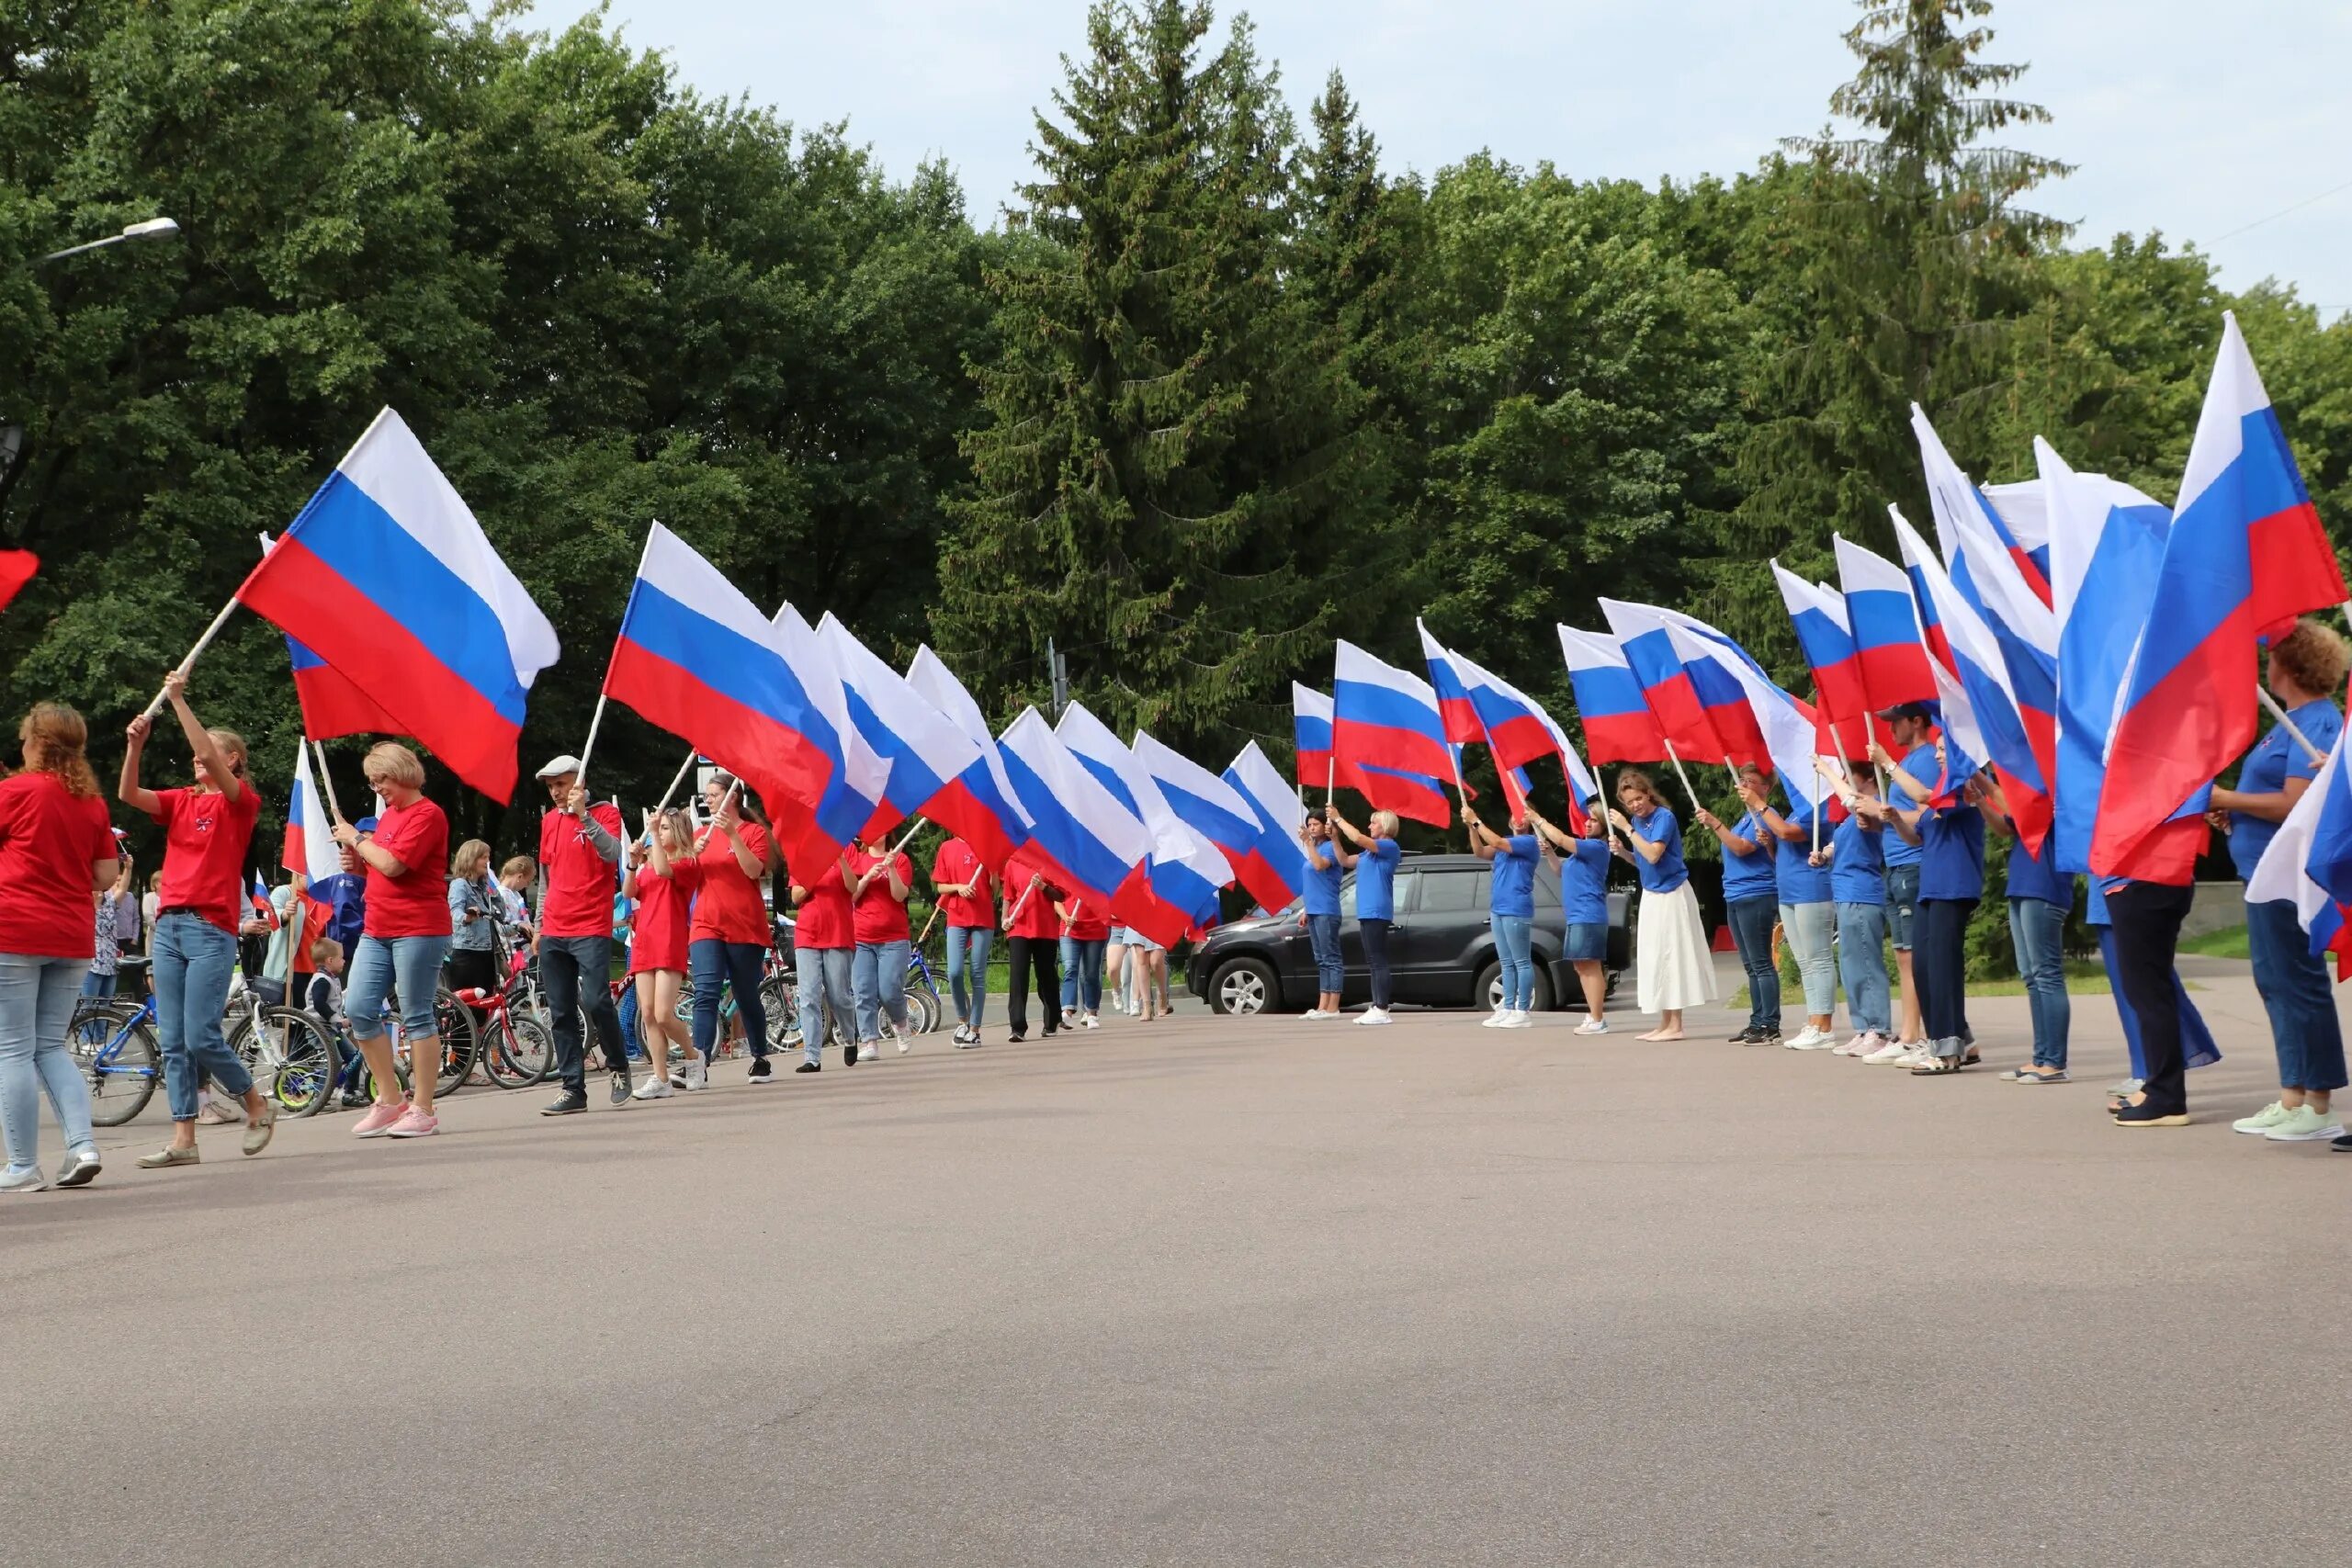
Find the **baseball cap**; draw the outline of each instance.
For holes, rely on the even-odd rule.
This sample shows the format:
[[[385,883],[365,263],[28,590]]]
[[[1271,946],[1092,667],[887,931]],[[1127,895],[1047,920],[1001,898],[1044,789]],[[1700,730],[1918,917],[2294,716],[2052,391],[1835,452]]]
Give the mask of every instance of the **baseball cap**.
[[[1874,716],[1883,721],[1894,721],[1899,719],[1927,721],[1930,716],[1926,705],[1917,702],[1907,702],[1892,705],[1876,713]]]

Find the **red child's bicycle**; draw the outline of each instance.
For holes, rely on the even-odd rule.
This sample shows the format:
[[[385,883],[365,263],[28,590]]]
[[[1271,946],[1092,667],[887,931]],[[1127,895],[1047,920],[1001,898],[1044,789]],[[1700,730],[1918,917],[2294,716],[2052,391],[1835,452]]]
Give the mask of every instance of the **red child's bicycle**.
[[[529,961],[527,953],[516,952],[503,984],[495,992],[473,987],[457,991],[454,999],[475,1011],[481,1026],[477,1059],[491,1083],[503,1089],[522,1089],[542,1081],[552,1069],[556,1053],[551,1031],[537,1015],[518,1005],[526,988],[525,976]]]

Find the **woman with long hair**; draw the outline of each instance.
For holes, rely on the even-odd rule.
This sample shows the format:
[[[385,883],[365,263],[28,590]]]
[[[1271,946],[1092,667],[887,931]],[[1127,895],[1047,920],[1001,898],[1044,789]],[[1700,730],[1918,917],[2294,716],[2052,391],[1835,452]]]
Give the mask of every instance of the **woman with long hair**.
[[[38,704],[20,724],[23,770],[0,783],[0,1134],[7,1148],[0,1191],[36,1191],[48,1185],[38,1160],[39,1100],[46,1092],[68,1150],[55,1186],[84,1186],[100,1172],[88,1089],[67,1044],[67,1032],[94,948],[93,894],[118,883],[117,848],[107,816],[85,753],[88,730],[81,715],[62,704]]]
[[[1779,915],[1777,841],[1761,810],[1752,807],[1734,824],[1726,825],[1704,806],[1696,806],[1693,818],[1714,834],[1722,849],[1722,888],[1727,921],[1747,981],[1750,1006],[1747,1022],[1729,1041],[1741,1045],[1772,1045],[1782,1043],[1781,979],[1772,954],[1772,931]],[[1749,789],[1763,790],[1764,774],[1751,763],[1738,771],[1743,804]]]
[[[718,1048],[722,997],[731,988],[752,1055],[748,1079],[756,1084],[773,1082],[764,1010],[759,988],[773,940],[773,919],[761,890],[770,867],[774,841],[733,775],[716,772],[705,786],[705,799],[712,814],[710,824],[690,851],[700,867],[700,886],[689,927],[688,956],[693,998],[691,1028],[695,1056],[707,1069]]]
[[[358,1137],[415,1138],[438,1133],[433,1109],[442,1053],[435,1008],[435,986],[451,942],[452,919],[439,871],[447,859],[448,821],[439,807],[423,794],[424,767],[413,750],[395,742],[381,742],[367,752],[362,772],[369,786],[385,803],[373,832],[364,839],[352,825],[337,818],[333,834],[345,850],[346,868],[366,873],[364,929],[349,966],[345,995],[349,1029],[374,1077],[376,1102],[353,1129]],[[380,1017],[388,998],[394,994],[412,1068],[411,1099],[402,1104],[391,1045]]]
[[[1678,822],[1647,773],[1631,768],[1619,771],[1616,788],[1623,811],[1611,808],[1609,816],[1625,838],[1616,852],[1634,863],[1642,891],[1636,942],[1637,1004],[1643,1011],[1657,1013],[1658,1023],[1635,1038],[1658,1043],[1683,1038],[1683,1010],[1714,999],[1713,968],[1695,892],[1690,888]]]
[[[475,838],[462,842],[451,859],[447,895],[452,928],[447,977],[451,992],[495,993],[503,986],[498,930],[505,911],[504,899],[491,876],[492,852],[488,842]],[[485,1010],[471,1007],[477,1041],[489,1041],[490,1022]]]
[[[151,791],[140,784],[141,762],[153,723],[144,714],[130,722],[118,797],[164,828],[167,839],[157,909],[150,938],[151,975],[173,1132],[165,1147],[138,1160],[142,1168],[161,1168],[199,1163],[196,1130],[206,1079],[244,1106],[246,1116],[243,1153],[258,1155],[270,1140],[276,1108],[255,1087],[244,1062],[224,1043],[222,1021],[248,900],[242,867],[259,809],[259,796],[245,780],[246,743],[233,731],[203,727],[186,700],[187,672],[175,670],[164,681],[165,694],[194,755],[192,785]]]
[[[692,1048],[692,1032],[675,1019],[675,1006],[690,965],[688,943],[692,900],[703,879],[701,863],[687,852],[691,847],[680,811],[647,812],[643,837],[628,850],[629,868],[623,880],[623,894],[637,901],[634,936],[629,948],[629,971],[637,994],[639,1020],[649,1071],[634,1092],[639,1100],[667,1098],[673,1092],[667,1067],[673,1044],[685,1053],[686,1065],[679,1085],[691,1091],[707,1087],[707,1063]]]

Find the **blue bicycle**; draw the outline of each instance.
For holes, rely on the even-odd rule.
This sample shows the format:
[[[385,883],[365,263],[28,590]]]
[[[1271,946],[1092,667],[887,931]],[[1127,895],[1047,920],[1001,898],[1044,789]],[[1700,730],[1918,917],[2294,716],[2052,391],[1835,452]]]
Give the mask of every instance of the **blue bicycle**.
[[[89,1079],[94,1124],[114,1127],[134,1120],[148,1105],[162,1077],[154,1004],[145,984],[146,960],[126,956],[119,961],[117,984],[139,994],[78,999],[67,1040],[77,1065]]]

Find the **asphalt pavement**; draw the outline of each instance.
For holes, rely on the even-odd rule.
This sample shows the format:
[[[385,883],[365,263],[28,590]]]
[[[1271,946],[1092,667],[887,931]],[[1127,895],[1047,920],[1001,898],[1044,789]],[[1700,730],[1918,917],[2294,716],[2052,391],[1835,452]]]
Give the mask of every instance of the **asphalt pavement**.
[[[2339,1555],[2352,1156],[2233,1135],[2225,1122],[2269,1099],[2269,1043],[2241,964],[2196,980],[2230,1060],[2191,1077],[2198,1126],[2124,1132],[2099,1112],[2122,1056],[2107,999],[2077,998],[2076,1083],[2036,1089],[1996,1080],[2023,1052],[2022,998],[1972,1004],[1989,1065],[1949,1079],[1724,1042],[1730,1021],[1705,1010],[1684,1043],[1576,1038],[1564,1013],[1521,1032],[1479,1029],[1475,1015],[1400,1013],[1396,1027],[1183,1016],[962,1053],[931,1035],[909,1056],[754,1087],[731,1064],[697,1097],[549,1122],[543,1093],[468,1089],[444,1102],[442,1136],[402,1145],[353,1140],[347,1114],[287,1123],[259,1159],[209,1128],[199,1168],[136,1171],[153,1120],[107,1134],[107,1172],[89,1190],[0,1198],[0,1561],[26,1567],[113,1564],[1371,1564],[2272,1563]]]

